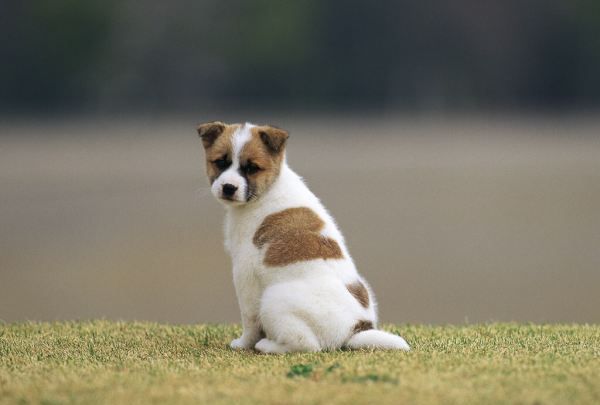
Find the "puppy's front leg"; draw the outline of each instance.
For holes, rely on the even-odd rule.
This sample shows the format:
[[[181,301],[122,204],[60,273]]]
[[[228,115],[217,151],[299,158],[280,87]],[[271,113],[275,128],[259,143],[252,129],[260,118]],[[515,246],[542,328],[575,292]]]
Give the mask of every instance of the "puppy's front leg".
[[[241,337],[233,340],[229,346],[234,349],[253,349],[256,343],[263,337],[259,318],[261,291],[260,285],[257,279],[253,273],[247,269],[234,269],[234,283],[241,313],[243,332]]]

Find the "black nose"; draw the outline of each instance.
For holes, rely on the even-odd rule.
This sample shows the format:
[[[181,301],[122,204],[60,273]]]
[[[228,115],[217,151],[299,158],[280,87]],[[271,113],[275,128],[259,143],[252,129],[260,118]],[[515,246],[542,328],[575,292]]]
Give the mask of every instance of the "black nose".
[[[238,188],[238,187],[235,186],[231,184],[224,184],[222,189],[222,193],[224,197],[232,197],[235,193]]]

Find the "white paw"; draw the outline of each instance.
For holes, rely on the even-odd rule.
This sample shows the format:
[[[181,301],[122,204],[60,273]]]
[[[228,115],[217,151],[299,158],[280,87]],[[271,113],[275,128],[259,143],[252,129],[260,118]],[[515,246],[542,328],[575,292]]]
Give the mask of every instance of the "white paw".
[[[286,351],[283,347],[278,344],[277,343],[266,338],[262,338],[255,346],[255,349],[263,353],[285,353]]]
[[[230,343],[230,347],[235,350],[248,350],[252,349],[252,345],[248,343],[247,342],[243,337],[242,337],[235,339]]]

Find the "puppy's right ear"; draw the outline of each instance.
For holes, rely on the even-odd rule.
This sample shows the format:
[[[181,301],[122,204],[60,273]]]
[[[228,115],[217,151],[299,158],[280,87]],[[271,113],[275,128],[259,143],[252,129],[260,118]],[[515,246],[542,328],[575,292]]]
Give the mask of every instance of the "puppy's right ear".
[[[198,126],[197,131],[201,139],[205,149],[209,148],[215,141],[223,132],[226,126],[223,122],[217,121],[205,123]]]

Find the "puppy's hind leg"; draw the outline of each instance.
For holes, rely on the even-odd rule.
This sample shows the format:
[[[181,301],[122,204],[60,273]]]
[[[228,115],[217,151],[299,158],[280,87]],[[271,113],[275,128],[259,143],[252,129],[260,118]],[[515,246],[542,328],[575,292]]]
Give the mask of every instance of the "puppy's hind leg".
[[[314,333],[305,321],[292,315],[289,315],[275,324],[268,321],[262,322],[268,337],[262,339],[256,344],[255,349],[264,353],[310,352],[317,352],[321,350],[320,345]]]
[[[267,338],[263,338],[255,345],[255,349],[260,352],[267,354],[280,354],[288,352],[287,348],[285,346],[281,345],[274,341],[270,340]]]
[[[260,351],[266,353],[305,352],[316,352],[322,350],[316,331],[312,327],[311,316],[311,307],[307,308],[306,302],[310,292],[305,283],[280,283],[267,288],[263,294],[260,311],[260,320],[267,339],[263,339],[256,344],[255,348]]]

